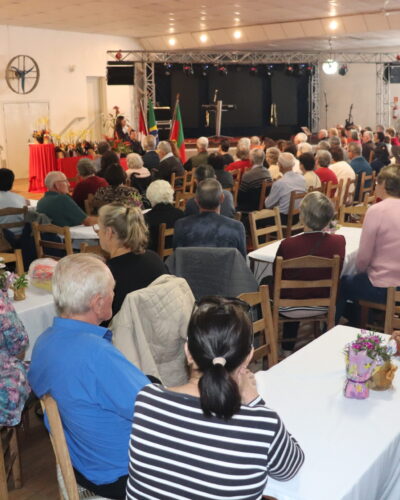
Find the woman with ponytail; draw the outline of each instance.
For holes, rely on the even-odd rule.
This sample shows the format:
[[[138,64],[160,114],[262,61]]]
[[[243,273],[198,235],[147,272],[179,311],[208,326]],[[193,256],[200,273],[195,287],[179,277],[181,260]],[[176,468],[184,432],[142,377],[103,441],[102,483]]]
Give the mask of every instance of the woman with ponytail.
[[[166,388],[158,384],[151,384],[142,389],[137,396],[129,451],[130,459],[127,498],[131,500],[142,498],[203,500],[207,498],[218,499],[252,500],[261,499],[269,475],[279,481],[291,479],[302,465],[304,458],[303,452],[295,440],[287,431],[278,415],[267,407],[257,392],[254,375],[247,369],[253,354],[252,324],[249,318],[247,304],[236,299],[225,299],[221,297],[203,298],[194,310],[188,328],[188,336],[185,351],[190,371],[190,382],[178,387]]]
[[[120,309],[126,295],[131,292],[146,287],[153,281],[163,274],[167,273],[164,263],[156,253],[147,249],[148,237],[148,230],[139,208],[114,203],[100,207],[99,213],[99,239],[102,249],[109,254],[110,258],[107,262],[115,280],[114,298],[112,308],[114,316]]]

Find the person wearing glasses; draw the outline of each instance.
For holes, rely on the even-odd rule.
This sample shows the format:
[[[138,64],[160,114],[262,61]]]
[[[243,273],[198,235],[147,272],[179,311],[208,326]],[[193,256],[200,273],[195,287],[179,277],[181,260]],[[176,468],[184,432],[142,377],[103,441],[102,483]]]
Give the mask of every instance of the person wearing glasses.
[[[44,196],[38,203],[36,209],[37,212],[47,215],[54,224],[61,227],[68,226],[87,225],[87,226],[96,224],[98,217],[88,216],[69,195],[69,182],[64,173],[57,171],[51,171],[46,175],[45,182],[47,190]]]
[[[296,440],[289,434],[277,413],[266,407],[257,390],[254,376],[247,368],[253,354],[253,341],[252,324],[248,314],[249,306],[242,301],[220,297],[205,297],[196,305],[188,326],[188,335],[185,352],[190,371],[190,379],[185,385],[167,388],[157,384],[146,385],[137,395],[129,449],[130,459],[126,499],[153,498],[160,500],[183,498],[194,500],[209,498],[218,499],[229,498],[254,500],[260,499],[269,476],[282,481],[291,479],[303,464],[304,454]]]

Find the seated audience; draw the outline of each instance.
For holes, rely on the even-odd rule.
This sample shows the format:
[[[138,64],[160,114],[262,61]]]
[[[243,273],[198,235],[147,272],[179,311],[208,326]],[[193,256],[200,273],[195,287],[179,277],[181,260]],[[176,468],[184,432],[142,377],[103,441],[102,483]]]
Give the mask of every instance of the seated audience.
[[[37,205],[37,212],[45,214],[49,217],[53,224],[63,227],[65,226],[92,225],[96,223],[98,218],[89,216],[84,212],[68,194],[69,188],[69,183],[64,173],[57,171],[52,171],[47,174],[45,180],[45,184],[48,190],[42,199],[40,199]]]
[[[96,173],[97,171],[98,173],[101,169],[101,163],[102,157],[106,152],[110,151],[110,146],[108,142],[106,141],[102,141],[98,143],[97,149],[97,153],[95,158],[93,161]]]
[[[361,156],[362,150],[361,146],[356,143],[350,143],[348,146],[348,156],[350,161],[350,165],[355,172],[358,177],[355,195],[355,200],[358,200],[359,196],[359,192],[362,174],[365,173],[367,176],[372,175],[372,169],[370,165],[365,158]],[[370,187],[371,181],[368,181],[366,187]]]
[[[11,208],[22,208],[29,205],[29,201],[19,194],[11,192],[15,177],[13,171],[7,168],[0,168],[0,209]],[[17,222],[23,222],[23,215],[16,215],[0,216],[0,223],[3,224]],[[9,229],[17,237],[21,236],[23,230],[23,226]]]
[[[158,145],[158,152],[160,159],[160,163],[158,167],[153,168],[152,172],[154,179],[158,179],[165,180],[169,182],[173,173],[177,176],[183,176],[185,172],[180,159],[172,153],[171,145],[166,141],[161,141]]]
[[[329,135],[328,136],[328,131],[325,129],[320,129],[318,133],[318,141],[323,141],[327,139],[328,139]]]
[[[329,169],[329,167],[332,162],[332,157],[330,152],[325,150],[319,150],[316,155],[316,168],[315,173],[320,179],[322,183],[326,183],[331,182],[334,184],[338,184],[338,180],[333,170]]]
[[[270,193],[265,201],[265,207],[270,209],[278,206],[280,211],[282,224],[286,225],[289,208],[291,194],[292,190],[299,193],[303,193],[307,191],[307,185],[303,175],[292,171],[295,164],[295,157],[290,153],[281,153],[278,159],[278,163],[280,170],[283,175],[281,179],[275,181],[272,185]],[[297,208],[301,200],[297,200],[296,207]]]
[[[0,334],[0,426],[14,426],[19,424],[24,406],[30,392],[30,388],[28,383],[25,364],[22,360],[24,357],[25,349],[28,345],[29,341],[25,328],[15,311],[11,301],[6,292],[0,290],[0,309],[1,313]]]
[[[252,149],[250,153],[251,169],[243,174],[239,188],[238,197],[238,202],[239,210],[248,212],[260,209],[259,208],[259,201],[261,188],[264,181],[272,181],[272,180],[269,170],[264,166],[265,154],[263,150],[259,148]]]
[[[96,211],[103,206],[114,202],[127,205],[127,206],[143,208],[143,201],[141,196],[137,189],[126,185],[127,179],[127,174],[119,164],[113,164],[108,167],[105,175],[105,179],[108,183],[108,186],[99,188],[96,193],[93,200],[93,207]]]
[[[155,136],[151,135],[147,135],[144,139],[144,148],[145,152],[143,156],[143,165],[151,171],[159,166],[160,162],[160,158],[155,150],[156,148],[156,140]]]
[[[165,223],[167,228],[173,228],[177,220],[184,217],[184,212],[173,205],[174,199],[174,191],[169,183],[163,180],[158,180],[152,182],[147,189],[146,196],[153,208],[144,215],[145,221],[149,229],[149,242],[148,247],[150,250],[157,251],[158,247],[159,228],[160,224]]]
[[[333,127],[328,130],[328,136],[330,141],[332,138],[333,137],[338,137],[339,135],[338,129],[334,127]]]
[[[246,247],[245,232],[243,224],[238,221],[230,219],[220,214],[220,207],[224,198],[222,187],[218,181],[214,179],[207,179],[199,183],[196,192],[196,199],[201,212],[197,215],[192,215],[176,221],[173,242],[173,247],[220,247],[237,248],[245,258],[246,255]]]
[[[287,141],[284,150],[284,152],[290,153],[294,156],[295,160],[295,165],[294,163],[293,171],[301,174],[302,173],[301,171],[299,162],[297,158],[297,146],[293,143],[289,141]]]
[[[221,215],[231,218],[233,218],[236,211],[234,204],[233,196],[231,192],[223,189],[223,199],[222,203],[220,207],[220,211]],[[214,170],[212,166],[208,165],[201,165],[196,168],[194,173],[196,186],[201,182],[206,179],[215,179],[216,175]],[[185,216],[192,215],[198,215],[200,211],[199,206],[197,202],[195,197],[194,197],[186,201]]]
[[[314,157],[312,153],[305,153],[299,156],[300,167],[307,185],[307,189],[308,191],[310,188],[315,189],[322,187],[321,181],[318,175],[314,172],[315,165],[315,161]]]
[[[213,167],[217,180],[219,181],[224,189],[228,188],[232,188],[234,184],[234,181],[231,173],[224,170],[224,163],[223,156],[217,153],[213,153],[209,155],[207,163]]]
[[[244,144],[248,143],[244,143],[237,146],[236,155],[238,160],[228,165],[225,169],[227,171],[241,170],[243,172],[247,168],[251,167],[249,155],[250,155],[250,149]]]
[[[350,129],[352,130],[348,131],[348,144],[352,143],[356,143],[361,145],[360,135],[357,129]]]
[[[219,155],[222,157],[224,167],[228,165],[234,161],[234,160],[231,154],[229,154],[230,144],[229,140],[225,139],[223,139],[220,143],[217,153]]]
[[[34,392],[39,398],[49,393],[57,402],[72,463],[78,484],[101,496],[114,499],[125,499],[126,482],[128,471],[128,454],[129,434],[134,414],[134,403],[138,391],[149,383],[147,377],[126,359],[111,343],[111,331],[97,325],[111,317],[114,282],[111,272],[98,256],[87,254],[76,254],[65,257],[58,262],[53,277],[52,290],[58,315],[53,321],[53,325],[41,335],[34,346],[28,378]]]
[[[307,153],[313,154],[313,148],[311,144],[307,142],[301,142],[297,147],[297,153],[296,155],[298,159],[302,154]]]
[[[375,144],[375,148],[372,155],[371,167],[375,172],[379,173],[382,167],[390,164],[390,160],[389,155],[388,146],[385,142],[385,137],[383,133],[379,132],[376,135]]]
[[[191,171],[192,169],[197,167],[203,164],[207,164],[208,157],[208,153],[207,149],[208,149],[209,142],[207,137],[199,137],[196,142],[196,146],[198,153],[187,160],[184,166],[185,170]]]
[[[386,133],[388,137],[389,135],[391,147],[392,146],[400,146],[400,140],[396,131],[393,127],[390,127],[386,129]]]
[[[87,158],[81,158],[77,165],[78,174],[82,177],[83,180],[76,184],[73,192],[72,197],[79,207],[83,210],[85,210],[84,202],[88,197],[89,194],[95,194],[100,187],[105,187],[109,184],[104,178],[97,176],[93,161]]]
[[[127,499],[156,498],[160,500],[191,498],[261,498],[268,476],[283,481],[291,479],[298,471],[304,460],[304,454],[296,440],[289,434],[279,416],[267,407],[257,391],[254,375],[247,368],[253,354],[253,339],[251,322],[247,313],[247,304],[219,297],[208,297],[202,299],[193,313],[188,328],[188,335],[185,352],[190,369],[190,381],[184,385],[166,388],[157,384],[148,385],[138,394],[131,437],[129,476],[127,487]],[[159,415],[168,415],[169,426],[165,425]],[[142,454],[143,442],[147,451]]]
[[[144,156],[144,151],[140,141],[137,140],[137,135],[135,130],[131,129],[129,132],[129,144],[133,153],[139,154],[140,156]]]
[[[128,169],[126,173],[130,181],[131,186],[137,189],[139,193],[143,195],[151,181],[151,174],[149,170],[144,166],[142,157],[137,153],[129,153],[126,158]]]
[[[344,153],[342,148],[331,148],[332,163],[329,167],[335,174],[339,183],[343,179],[343,194],[344,196],[344,191],[347,185],[348,180],[352,181],[356,179],[356,175],[354,171],[348,162],[344,161]],[[355,189],[354,184],[350,186],[349,194],[352,195]],[[342,201],[348,202],[347,201],[342,198]]]
[[[266,161],[268,165],[268,169],[272,179],[274,181],[282,177],[282,174],[279,167],[278,163],[278,159],[280,154],[280,150],[276,147],[271,147],[266,150]]]
[[[118,204],[110,204],[102,207],[99,212],[99,238],[100,246],[111,256],[107,263],[115,281],[114,298],[112,304],[112,313],[113,317],[119,310],[127,294],[136,290],[147,287],[150,283],[163,274],[167,273],[165,266],[159,256],[151,250],[147,250],[148,236],[148,230],[141,212],[138,208],[130,207]]]
[[[364,300],[381,303],[386,303],[387,287],[400,287],[399,247],[400,243],[400,219],[397,212],[400,208],[400,164],[383,167],[377,178],[376,195],[382,201],[369,207],[364,220],[356,263],[358,274],[342,277],[336,314],[337,322],[344,313],[347,300],[355,301]]]
[[[307,194],[302,201],[300,208],[300,219],[304,225],[304,233],[282,240],[276,255],[286,260],[310,255],[328,258],[332,258],[336,255],[340,255],[340,266],[343,266],[346,242],[343,236],[324,232],[325,228],[331,223],[335,213],[334,208],[330,200],[322,193],[316,191]],[[330,269],[294,269],[284,271],[283,280],[301,280],[308,281],[324,279],[330,276]],[[285,342],[285,339],[296,338],[299,322],[284,323],[282,348],[287,355],[295,348],[295,341]],[[321,289],[306,288],[299,290],[289,290],[282,292],[282,298],[303,299],[323,296]],[[321,311],[321,307],[311,308],[300,310],[296,307],[294,311],[287,308],[282,314],[287,317],[294,318],[301,318],[319,315]],[[329,291],[325,289],[325,296],[329,297]]]
[[[331,148],[330,142],[326,140],[323,140],[318,143],[316,147],[316,152],[320,151],[318,150],[330,151],[330,146]]]
[[[258,148],[262,148],[261,142],[259,137],[257,136],[252,136],[250,139],[250,150],[256,149]]]
[[[118,155],[113,151],[106,151],[102,156],[100,164],[100,171],[99,169],[97,176],[105,178],[105,173],[110,165],[120,164],[120,159]]]
[[[304,132],[300,132],[298,133],[297,133],[293,140],[294,144],[297,146],[297,150],[300,144],[307,143],[308,138],[306,134]]]
[[[362,135],[362,155],[368,163],[371,163],[373,157],[373,153],[375,149],[375,144],[373,141],[373,132],[371,131],[365,130]]]

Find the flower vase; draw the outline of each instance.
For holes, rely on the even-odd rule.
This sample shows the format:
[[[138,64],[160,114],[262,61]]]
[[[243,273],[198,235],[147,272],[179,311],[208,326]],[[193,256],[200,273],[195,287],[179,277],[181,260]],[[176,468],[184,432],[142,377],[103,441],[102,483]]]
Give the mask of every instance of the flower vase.
[[[348,354],[346,357],[346,375],[347,379],[345,383],[344,392],[344,396],[348,398],[361,399],[366,399],[369,395],[369,389],[367,383],[371,377],[376,365],[376,361],[369,357],[365,351],[357,351],[350,348]]]
[[[391,361],[386,361],[385,363],[379,366],[375,369],[369,382],[368,383],[368,387],[373,390],[379,390],[377,391],[387,390],[392,387],[392,383],[397,367],[390,362]]]
[[[14,291],[14,300],[17,301],[24,300],[26,299],[26,295],[25,293],[26,289],[24,288],[19,288],[17,289],[13,289]]]

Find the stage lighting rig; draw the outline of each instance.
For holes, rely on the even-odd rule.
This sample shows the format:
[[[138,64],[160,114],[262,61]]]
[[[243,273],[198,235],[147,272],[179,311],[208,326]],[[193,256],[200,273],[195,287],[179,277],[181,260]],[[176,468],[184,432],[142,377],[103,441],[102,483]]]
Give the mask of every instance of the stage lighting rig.
[[[274,65],[270,64],[266,66],[268,67],[266,69],[267,73],[267,76],[271,77],[274,69]]]
[[[184,64],[183,67],[183,71],[186,76],[193,76],[194,74],[193,66],[188,64]]]
[[[258,70],[257,66],[253,65],[254,66],[251,66],[249,70],[250,74],[250,75],[255,76],[258,74]]]
[[[228,72],[228,71],[227,67],[223,65],[219,65],[218,67],[217,65],[217,72],[218,72],[220,76],[227,76]]]
[[[166,76],[170,76],[171,74],[171,72],[173,65],[169,63],[164,63],[164,71]]]
[[[294,66],[292,64],[288,64],[286,68],[286,70],[289,75],[293,75],[294,71]]]
[[[208,74],[209,69],[209,65],[208,64],[204,64],[202,68],[201,75],[202,73],[202,76],[206,77]]]
[[[339,69],[338,72],[339,75],[344,76],[348,73],[348,66],[346,64],[342,64]]]

